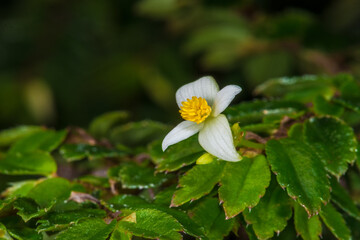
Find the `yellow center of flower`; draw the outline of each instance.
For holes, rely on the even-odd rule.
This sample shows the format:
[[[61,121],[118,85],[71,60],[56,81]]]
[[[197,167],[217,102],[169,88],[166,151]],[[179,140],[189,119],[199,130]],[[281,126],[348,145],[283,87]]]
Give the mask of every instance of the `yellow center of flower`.
[[[180,108],[181,110],[179,111],[181,115],[182,118],[186,120],[195,122],[198,124],[202,122],[210,115],[211,111],[211,107],[210,107],[205,99],[200,97],[193,96],[192,99],[187,99],[187,101],[182,102],[182,106]]]

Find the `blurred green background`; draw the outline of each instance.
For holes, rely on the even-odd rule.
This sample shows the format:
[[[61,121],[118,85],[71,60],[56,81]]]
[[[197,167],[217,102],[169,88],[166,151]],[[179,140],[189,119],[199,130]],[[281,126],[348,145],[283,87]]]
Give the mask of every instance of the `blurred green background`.
[[[105,112],[115,110],[128,110],[134,119],[154,119],[173,124],[180,120],[174,96],[177,87],[205,75],[214,75],[221,88],[229,83],[241,85],[245,89],[237,101],[251,99],[254,86],[273,77],[308,74],[334,74],[340,72],[348,72],[360,77],[360,0],[309,1],[259,0],[227,1],[205,0],[83,0],[72,1],[55,0],[1,0],[0,8],[0,129],[22,124],[41,124],[59,128],[69,125],[87,126],[91,119]]]

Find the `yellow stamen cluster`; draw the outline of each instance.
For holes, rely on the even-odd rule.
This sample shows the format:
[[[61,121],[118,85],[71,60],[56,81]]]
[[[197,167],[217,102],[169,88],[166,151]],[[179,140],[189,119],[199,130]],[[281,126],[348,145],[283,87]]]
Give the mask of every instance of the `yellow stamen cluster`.
[[[202,122],[210,115],[211,111],[211,107],[210,107],[205,99],[200,97],[193,96],[192,99],[187,99],[187,101],[182,102],[182,106],[180,108],[181,110],[179,111],[181,115],[182,118],[186,120],[195,122],[198,124]]]

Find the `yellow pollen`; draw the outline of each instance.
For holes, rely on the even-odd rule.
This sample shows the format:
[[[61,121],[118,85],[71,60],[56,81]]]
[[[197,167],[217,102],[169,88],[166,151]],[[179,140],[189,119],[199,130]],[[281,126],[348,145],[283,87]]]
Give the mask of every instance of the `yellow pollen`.
[[[210,115],[211,111],[211,107],[210,107],[205,99],[200,97],[193,96],[192,99],[187,99],[187,101],[182,102],[182,106],[180,108],[181,110],[179,111],[181,115],[182,118],[186,120],[195,122],[198,124],[202,122]]]

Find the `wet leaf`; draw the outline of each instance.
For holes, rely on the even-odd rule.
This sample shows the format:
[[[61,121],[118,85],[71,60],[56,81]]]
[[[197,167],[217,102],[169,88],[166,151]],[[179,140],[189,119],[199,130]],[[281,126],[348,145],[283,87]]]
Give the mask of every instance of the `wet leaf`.
[[[152,238],[178,240],[182,239],[181,235],[177,232],[182,230],[182,227],[178,221],[170,215],[161,211],[153,209],[142,209],[134,212],[131,216],[131,218],[125,218],[117,224],[116,228],[122,231],[130,232],[133,235],[141,237]]]
[[[219,189],[219,197],[223,205],[227,218],[232,218],[241,212],[246,208],[251,208],[257,205],[261,197],[265,194],[265,189],[269,186],[271,173],[267,162],[264,156],[260,155],[252,159],[246,158],[237,163],[227,162],[224,168],[223,175],[220,182],[221,187]]]
[[[60,152],[63,157],[69,162],[81,160],[85,158],[94,159],[108,158],[115,157],[120,157],[126,155],[122,151],[115,149],[110,149],[100,146],[95,146],[87,144],[65,144],[60,148]]]
[[[102,219],[96,218],[91,218],[79,222],[66,230],[61,232],[56,238],[58,240],[72,240],[76,239],[87,240],[106,240],[115,227],[116,223],[116,221],[112,221],[110,224],[106,224]]]
[[[277,180],[282,188],[286,188],[289,196],[293,198],[305,208],[309,215],[313,215],[319,212],[323,204],[329,201],[330,195],[330,190],[329,181],[326,175],[326,171],[323,164],[311,147],[298,140],[292,139],[283,139],[279,140],[271,140],[267,142],[266,149],[267,157],[271,166],[272,171],[277,175]]]
[[[17,141],[27,136],[39,131],[43,130],[43,128],[38,126],[28,126],[24,125],[26,126],[19,126],[14,128],[3,130],[0,133],[0,147],[4,147],[8,146]]]
[[[44,175],[46,176],[56,172],[57,168],[56,164],[54,160],[49,153],[44,152],[40,151],[36,151],[34,152],[21,153],[11,154],[7,155],[4,159],[0,159],[0,173],[11,175]]]
[[[15,143],[10,149],[8,153],[9,155],[12,154],[31,152],[37,151],[38,150],[46,152],[50,152],[57,148],[65,138],[67,133],[65,130],[56,132],[57,131],[49,130],[42,130],[44,131],[39,131],[25,137]]]
[[[322,226],[318,215],[315,215],[310,218],[309,219],[308,215],[303,207],[296,203],[294,205],[294,222],[297,233],[305,240],[318,240],[320,235],[321,235],[322,230]]]
[[[157,165],[156,168],[159,171],[173,171],[177,170],[182,167],[189,165],[195,162],[204,152],[203,148],[199,145],[197,136],[194,136],[187,139],[169,147],[165,152],[162,151],[161,146],[161,142],[159,141],[153,143],[150,147],[150,155],[153,162]]]
[[[287,220],[291,217],[292,213],[291,204],[291,199],[286,195],[285,191],[280,188],[274,180],[273,180],[265,195],[255,207],[250,209],[246,209],[243,214],[247,223],[252,224],[255,233],[259,239],[266,239],[271,238],[274,234],[274,232],[281,232],[285,228],[287,224]]]
[[[205,234],[207,238],[212,239],[222,239],[229,234],[235,222],[234,218],[226,220],[225,214],[220,205],[217,199],[213,198],[206,198],[195,206],[196,207],[192,208],[189,214],[193,217],[192,218],[196,223],[205,228]],[[208,210],[211,209],[211,211]]]
[[[294,77],[289,77],[275,78],[268,81],[256,87],[255,92],[269,97],[281,97],[288,100],[292,100],[303,103],[310,102],[315,98],[320,95],[326,97],[331,97],[335,91],[333,84],[333,78],[325,76],[305,75],[304,76]]]
[[[323,207],[321,212],[320,213],[321,218],[325,224],[330,230],[334,235],[336,237],[339,239],[344,240],[350,240],[351,238],[350,231],[348,227],[346,225],[345,221],[340,213],[336,211],[336,210],[330,203]]]
[[[180,178],[179,183],[179,189],[175,191],[172,199],[171,206],[179,206],[191,200],[196,200],[209,193],[213,189],[214,185],[219,182],[223,173],[225,162],[216,160],[211,163],[202,165],[197,165],[187,172]]]
[[[360,221],[360,212],[358,208],[355,204],[353,200],[351,198],[348,192],[340,184],[335,178],[331,178],[331,190],[332,188],[331,195],[331,199],[334,203],[351,216],[355,218]]]
[[[143,189],[159,187],[163,183],[167,181],[171,176],[166,174],[160,173],[155,174],[154,170],[150,167],[140,166],[136,164],[122,164],[122,165],[110,169],[108,173],[110,178],[121,182],[123,188],[134,189]]]
[[[61,178],[50,178],[43,181],[38,184],[33,188],[32,188],[26,196],[26,197],[34,199],[37,204],[42,208],[47,208],[51,207],[54,203],[63,201],[69,198],[70,194],[71,187],[69,181],[65,179]]]
[[[342,116],[340,115],[344,112],[344,108],[331,102],[328,102],[325,98],[321,96],[317,96],[314,100],[314,110],[316,114],[321,115],[325,115]]]
[[[285,101],[281,100],[267,101],[256,100],[251,102],[244,102],[237,105],[232,106],[226,109],[225,113],[231,123],[239,122],[240,126],[245,126],[251,124],[260,123],[264,122],[264,118],[268,118],[268,124],[276,121],[280,122],[283,116],[295,117],[303,114],[305,108],[302,104],[292,101]]]
[[[116,111],[112,112],[109,112],[101,115],[96,118],[91,122],[89,127],[89,131],[91,135],[97,138],[107,137],[110,133],[110,130],[118,124],[123,123],[129,116],[130,115],[126,112],[122,111]]]
[[[141,209],[155,209],[166,213],[170,215],[176,219],[180,223],[184,229],[186,233],[196,237],[200,237],[204,234],[201,226],[197,224],[192,220],[189,217],[186,213],[180,210],[173,208],[169,208],[169,205],[166,206],[155,203],[150,203],[139,197],[130,195],[119,195],[109,200],[109,203],[119,210],[124,209],[138,210]]]
[[[338,177],[346,172],[349,163],[353,163],[355,161],[356,155],[357,142],[352,128],[340,120],[329,117],[323,117],[319,118],[310,118],[304,125],[304,136],[305,140],[313,150],[320,158],[324,163],[327,170],[334,175]]]
[[[43,217],[42,219],[37,221],[37,226],[36,230],[39,232],[50,231],[60,231],[68,228],[71,224],[75,224],[83,219],[94,218],[102,218],[106,217],[106,211],[99,209],[92,209],[80,208],[78,209],[52,212]]]

